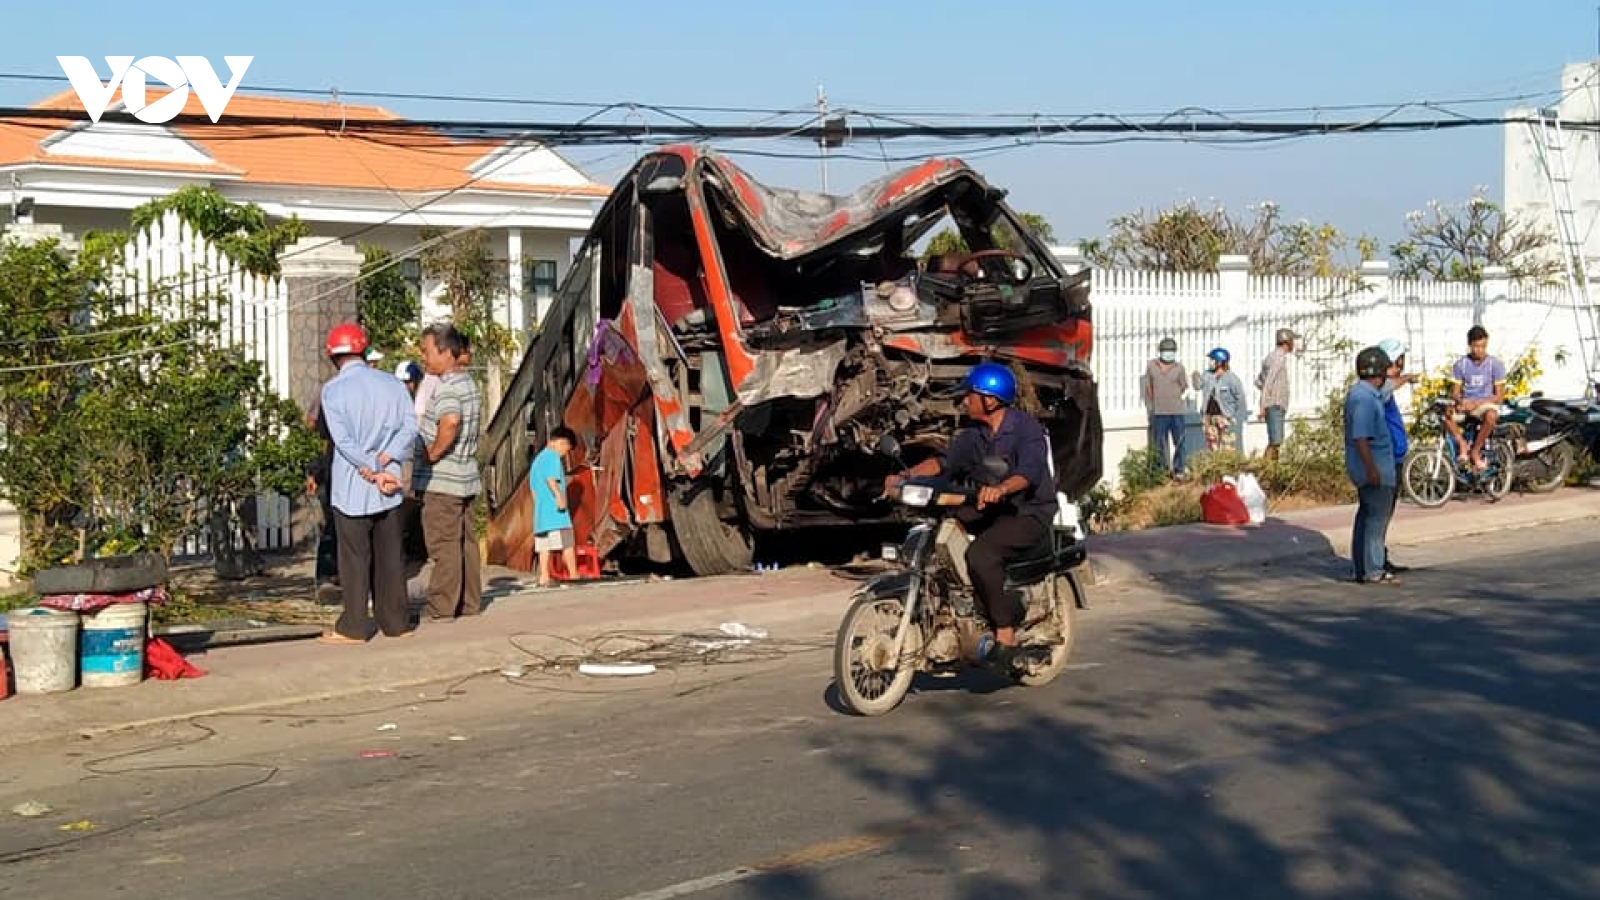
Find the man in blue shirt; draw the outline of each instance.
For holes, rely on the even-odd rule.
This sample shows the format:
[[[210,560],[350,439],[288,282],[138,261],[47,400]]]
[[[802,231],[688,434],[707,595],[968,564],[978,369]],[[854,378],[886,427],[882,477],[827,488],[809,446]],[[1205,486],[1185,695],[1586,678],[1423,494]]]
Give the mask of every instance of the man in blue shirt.
[[[1384,570],[1384,551],[1388,524],[1395,505],[1396,463],[1393,441],[1385,415],[1381,391],[1391,364],[1383,349],[1369,346],[1358,354],[1356,364],[1358,381],[1351,387],[1344,404],[1343,425],[1347,476],[1357,488],[1359,503],[1352,534],[1351,551],[1356,583],[1393,583],[1399,580],[1395,575]]]
[[[978,480],[986,457],[1004,460],[1008,473],[999,483],[980,487],[975,510],[965,510],[957,517],[973,537],[964,557],[974,593],[994,628],[995,649],[988,660],[1003,670],[1025,660],[1017,645],[1016,628],[1024,610],[1004,590],[1006,564],[1045,541],[1058,507],[1048,454],[1048,438],[1040,421],[1016,407],[1017,383],[1009,366],[986,361],[975,366],[965,378],[963,407],[971,424],[956,435],[943,458],[935,457],[909,468],[905,477],[929,477],[943,473],[954,479]],[[895,475],[886,481],[886,492],[897,491],[905,478]]]
[[[369,601],[380,632],[391,637],[409,636],[408,605],[403,547],[402,466],[416,437],[417,423],[412,401],[405,387],[391,375],[371,368],[366,364],[367,335],[357,324],[345,323],[331,329],[324,349],[339,372],[321,388],[321,407],[334,448],[329,484],[338,542],[339,567],[344,609],[333,630],[320,639],[326,643],[344,645],[364,643],[370,634],[367,611]]]
[[[1395,392],[1400,388],[1417,380],[1418,376],[1414,373],[1404,373],[1407,346],[1400,340],[1391,338],[1380,342],[1378,346],[1391,360],[1385,383],[1379,394],[1384,398],[1385,415],[1393,444],[1396,467],[1395,502],[1397,507],[1401,481],[1403,477],[1404,461],[1409,449],[1409,441],[1403,415],[1395,398]],[[1409,567],[1394,564],[1386,544],[1384,570],[1392,575],[1407,571]]]

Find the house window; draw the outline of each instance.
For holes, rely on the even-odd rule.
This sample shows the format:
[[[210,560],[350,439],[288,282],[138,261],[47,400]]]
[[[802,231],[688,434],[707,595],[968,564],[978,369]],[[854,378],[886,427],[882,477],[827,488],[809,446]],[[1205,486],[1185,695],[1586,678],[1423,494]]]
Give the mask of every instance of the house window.
[[[398,269],[401,276],[408,284],[418,297],[422,297],[422,277],[420,260],[413,258],[401,259],[398,265]]]
[[[553,260],[536,260],[525,260],[523,287],[524,321],[530,330],[538,324],[540,311],[548,308],[558,286],[557,263]]]

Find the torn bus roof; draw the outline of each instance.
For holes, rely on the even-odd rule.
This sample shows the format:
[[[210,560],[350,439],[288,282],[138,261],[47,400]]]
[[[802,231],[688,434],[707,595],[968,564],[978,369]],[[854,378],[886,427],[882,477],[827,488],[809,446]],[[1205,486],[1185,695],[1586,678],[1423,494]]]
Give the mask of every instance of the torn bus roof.
[[[717,191],[727,210],[738,217],[738,224],[766,254],[785,260],[801,258],[885,226],[907,212],[939,210],[949,202],[966,197],[1003,196],[964,162],[953,158],[931,160],[883,176],[844,196],[764,185],[722,155],[703,148],[675,147],[661,152],[677,156]]]

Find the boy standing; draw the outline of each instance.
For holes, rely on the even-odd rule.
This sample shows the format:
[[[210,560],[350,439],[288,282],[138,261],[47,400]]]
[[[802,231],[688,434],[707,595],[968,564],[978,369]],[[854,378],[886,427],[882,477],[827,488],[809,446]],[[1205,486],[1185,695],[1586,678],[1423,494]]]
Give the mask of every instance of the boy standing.
[[[1344,405],[1343,424],[1347,475],[1357,489],[1359,504],[1354,523],[1351,546],[1355,582],[1365,584],[1398,582],[1397,577],[1384,569],[1384,551],[1388,524],[1394,508],[1396,467],[1393,444],[1380,391],[1387,379],[1391,361],[1379,347],[1368,347],[1358,354],[1356,364],[1358,380],[1350,389]]]
[[[529,486],[533,501],[533,527],[536,551],[539,557],[538,583],[541,588],[553,585],[552,553],[560,551],[568,577],[577,573],[576,551],[571,518],[568,508],[565,461],[576,443],[576,434],[564,425],[552,430],[545,447],[535,457],[530,465]]]

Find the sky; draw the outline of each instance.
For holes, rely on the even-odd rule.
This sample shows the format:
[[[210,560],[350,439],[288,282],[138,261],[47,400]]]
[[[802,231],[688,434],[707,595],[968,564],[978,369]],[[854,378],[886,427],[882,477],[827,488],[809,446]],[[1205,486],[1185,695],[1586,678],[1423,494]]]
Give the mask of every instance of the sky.
[[[103,55],[205,55],[226,81],[223,55],[254,55],[245,85],[590,101],[789,109],[813,106],[821,85],[832,107],[926,112],[1119,113],[1446,100],[1556,91],[1562,64],[1595,58],[1599,26],[1595,0],[1408,2],[1275,3],[1077,2],[968,3],[813,0],[799,4],[724,2],[550,4],[485,0],[215,4],[74,0],[69,13],[48,4],[10,4],[0,23],[5,48],[0,72],[61,76],[56,55],[88,55],[104,77]],[[1432,201],[1460,201],[1481,185],[1498,199],[1503,165],[1499,127],[1437,133],[1324,137],[1256,147],[1218,147],[1189,144],[1014,148],[972,161],[1019,209],[1042,213],[1063,241],[1102,234],[1113,215],[1195,199],[1239,209],[1270,199],[1291,219],[1305,218],[1390,242],[1402,235],[1405,214]],[[569,120],[581,110],[395,100],[382,104],[405,116],[438,118]],[[847,148],[863,160],[831,160],[828,184],[837,193],[884,173],[891,157],[930,149],[873,142]],[[759,179],[814,190],[823,180],[819,161],[739,158]],[[636,157],[631,147],[572,152],[596,181],[614,182]],[[0,80],[0,105],[26,105],[69,85]],[[811,155],[814,145],[792,140],[764,148]],[[1460,108],[1481,115],[1499,115],[1510,103]]]

